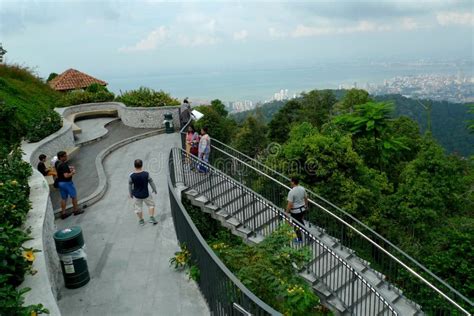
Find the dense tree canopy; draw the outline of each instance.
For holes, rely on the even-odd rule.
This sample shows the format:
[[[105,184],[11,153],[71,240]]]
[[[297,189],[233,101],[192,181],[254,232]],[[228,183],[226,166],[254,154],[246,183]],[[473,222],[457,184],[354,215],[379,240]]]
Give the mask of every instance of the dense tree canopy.
[[[257,155],[261,154],[266,147],[268,143],[266,134],[267,132],[267,128],[265,124],[257,117],[250,116],[244,121],[242,125],[238,130],[231,143],[233,147],[247,155],[255,158]]]
[[[259,158],[270,167],[290,176],[298,174],[304,186],[347,211],[370,226],[419,261],[468,297],[473,297],[474,268],[472,264],[474,220],[474,160],[447,154],[430,133],[420,134],[420,126],[412,117],[393,115],[393,108],[389,102],[374,102],[363,90],[351,90],[338,103],[331,91],[311,91],[285,103],[268,124],[268,138],[278,150],[265,152]],[[252,118],[245,121],[236,131],[232,144],[246,153],[259,152],[266,141],[262,135],[265,129],[259,121]],[[416,285],[404,289],[427,307],[440,303],[427,292],[421,292]],[[221,124],[217,114],[216,118],[209,120],[209,124]],[[313,218],[317,224],[318,218]]]

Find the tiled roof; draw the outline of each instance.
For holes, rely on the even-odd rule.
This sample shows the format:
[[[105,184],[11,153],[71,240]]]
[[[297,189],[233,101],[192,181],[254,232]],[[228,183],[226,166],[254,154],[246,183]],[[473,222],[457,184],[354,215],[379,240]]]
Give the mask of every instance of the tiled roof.
[[[107,83],[81,72],[74,69],[69,69],[67,70],[50,81],[49,80],[49,85],[54,89],[60,91],[72,90],[77,89],[83,89],[94,83],[97,83],[106,87]]]

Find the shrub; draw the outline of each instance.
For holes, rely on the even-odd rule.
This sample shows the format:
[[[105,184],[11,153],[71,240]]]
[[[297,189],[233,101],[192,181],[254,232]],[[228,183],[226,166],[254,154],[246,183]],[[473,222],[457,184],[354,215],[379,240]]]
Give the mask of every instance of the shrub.
[[[18,316],[43,314],[44,313],[49,314],[48,310],[44,308],[42,304],[31,305],[27,306],[23,306],[24,302],[23,295],[27,292],[31,290],[30,288],[25,288],[18,290],[12,285],[5,284],[6,275],[0,275],[0,302],[3,302],[0,306],[0,315]]]
[[[293,262],[300,268],[311,259],[311,255],[309,248],[294,249],[290,245],[295,235],[293,228],[286,224],[277,229],[260,244],[252,246],[248,246],[226,229],[222,227],[218,221],[212,219],[209,215],[202,212],[199,208],[194,206],[187,200],[183,200],[183,204],[198,229],[207,242],[224,263],[241,281],[244,285],[258,297],[285,315],[325,315],[330,314],[319,303],[319,299],[308,285],[297,273],[293,266]],[[182,251],[169,261],[175,265],[177,261],[188,262],[192,259],[189,251],[184,257]]]
[[[32,142],[36,142],[44,138],[57,131],[61,128],[62,124],[61,118],[59,114],[53,110],[49,110],[48,112],[39,115],[30,120],[27,126],[26,131],[26,137],[27,141]]]
[[[97,83],[93,83],[86,88],[86,92],[96,93],[102,91],[109,92],[107,88],[104,86]]]
[[[16,287],[21,284],[24,279],[25,274],[29,273],[33,274],[32,264],[35,258],[34,254],[35,250],[24,248],[23,243],[30,239],[30,232],[22,228],[27,214],[30,208],[28,179],[32,172],[30,165],[22,160],[22,151],[17,147],[15,148],[3,148],[0,152],[0,199],[2,202],[0,205],[0,217],[2,220],[0,226],[0,315],[27,315],[44,313],[48,312],[41,304],[35,305],[23,306],[24,302],[23,295],[30,289],[24,289],[18,290]]]
[[[167,106],[180,105],[180,103],[177,99],[173,98],[167,93],[161,90],[160,91],[156,91],[152,89],[144,87],[141,87],[137,90],[127,91],[119,96],[117,96],[116,101],[121,102],[130,107],[156,107]]]
[[[106,102],[114,100],[114,94],[110,92],[104,88],[104,90],[97,90],[97,92],[83,91],[73,91],[65,93],[62,98],[58,101],[57,106],[60,107],[66,107],[79,104],[87,103]],[[97,88],[92,88],[93,91]]]

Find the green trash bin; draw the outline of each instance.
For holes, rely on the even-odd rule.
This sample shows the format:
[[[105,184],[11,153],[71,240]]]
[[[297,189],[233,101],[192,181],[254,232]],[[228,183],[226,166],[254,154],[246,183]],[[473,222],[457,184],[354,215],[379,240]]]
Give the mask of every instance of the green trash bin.
[[[74,226],[72,227],[59,230],[53,236],[58,254],[61,264],[61,268],[65,283],[65,287],[71,289],[78,288],[88,283],[90,279],[84,247],[84,240],[80,226]]]
[[[165,114],[164,115],[164,121],[163,121],[165,128],[165,132],[168,133],[174,133],[173,121],[173,117],[171,113],[167,113]]]

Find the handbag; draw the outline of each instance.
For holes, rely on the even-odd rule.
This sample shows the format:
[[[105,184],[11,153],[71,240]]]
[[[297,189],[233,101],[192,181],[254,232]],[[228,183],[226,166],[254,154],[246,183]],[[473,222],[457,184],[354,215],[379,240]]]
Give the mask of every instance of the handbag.
[[[54,180],[53,185],[54,188],[59,188],[59,182],[57,176]]]

